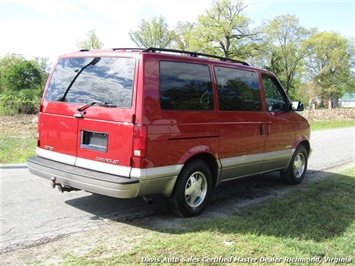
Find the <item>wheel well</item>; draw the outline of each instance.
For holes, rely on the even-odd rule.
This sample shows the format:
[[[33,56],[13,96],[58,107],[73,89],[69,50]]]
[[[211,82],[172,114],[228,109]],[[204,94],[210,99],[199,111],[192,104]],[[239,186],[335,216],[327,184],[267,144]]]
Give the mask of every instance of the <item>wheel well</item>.
[[[213,155],[206,153],[201,153],[195,155],[185,162],[185,166],[184,167],[193,161],[200,160],[204,161],[208,166],[210,169],[212,176],[213,188],[216,184],[218,172],[218,167],[216,159]]]
[[[310,155],[310,143],[307,141],[306,140],[302,141],[299,145],[303,145],[307,151],[308,155]]]

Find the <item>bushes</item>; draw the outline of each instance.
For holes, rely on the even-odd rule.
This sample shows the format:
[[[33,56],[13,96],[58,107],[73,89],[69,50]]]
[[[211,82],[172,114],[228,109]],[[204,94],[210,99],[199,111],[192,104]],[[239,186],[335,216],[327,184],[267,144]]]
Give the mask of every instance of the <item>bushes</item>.
[[[8,94],[6,93],[0,94],[0,115],[6,115],[27,114],[35,114],[38,112],[40,101],[40,97],[37,90],[23,90],[18,93]]]
[[[38,112],[41,95],[48,75],[47,71],[48,67],[48,59],[39,57],[35,58],[35,60],[26,60],[22,55],[14,54],[8,54],[0,59],[0,115],[32,114],[36,114]]]

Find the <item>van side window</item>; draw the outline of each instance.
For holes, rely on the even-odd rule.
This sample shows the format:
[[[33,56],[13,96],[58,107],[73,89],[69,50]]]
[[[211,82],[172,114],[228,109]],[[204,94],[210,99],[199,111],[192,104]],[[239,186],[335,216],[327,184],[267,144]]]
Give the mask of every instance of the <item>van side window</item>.
[[[260,90],[257,75],[255,72],[229,68],[219,67],[215,67],[214,69],[217,81],[218,91],[219,106],[220,110],[227,111],[261,111],[261,101]]]
[[[207,65],[177,62],[161,61],[160,64],[160,101],[161,109],[166,110],[213,110],[214,106],[213,99],[212,83],[209,69]]]
[[[266,104],[267,111],[272,112],[278,112],[287,111],[289,110],[289,106],[287,98],[284,91],[280,85],[274,77],[267,75],[262,75],[262,82],[264,89]]]

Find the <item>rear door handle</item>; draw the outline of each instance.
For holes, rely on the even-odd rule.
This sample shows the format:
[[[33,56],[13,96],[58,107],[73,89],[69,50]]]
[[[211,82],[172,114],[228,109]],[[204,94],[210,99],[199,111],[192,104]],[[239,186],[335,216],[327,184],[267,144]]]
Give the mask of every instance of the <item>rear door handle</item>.
[[[269,124],[265,127],[267,127],[267,135],[269,136],[271,132],[271,124]]]

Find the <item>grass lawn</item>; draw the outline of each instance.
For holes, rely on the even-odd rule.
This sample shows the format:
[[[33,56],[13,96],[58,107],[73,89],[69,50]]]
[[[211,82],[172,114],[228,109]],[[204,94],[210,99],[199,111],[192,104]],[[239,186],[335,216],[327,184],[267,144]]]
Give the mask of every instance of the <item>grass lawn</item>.
[[[347,120],[343,121],[310,121],[312,131],[320,130],[333,129],[337,128],[354,127],[355,125],[355,121],[353,120]]]
[[[24,138],[4,137],[0,137],[0,164],[17,163],[25,162],[26,158],[31,156],[34,155],[35,151],[36,143],[36,139],[30,138]]]
[[[25,162],[26,158],[35,154],[36,142],[37,123],[38,122],[34,121],[35,116],[31,115],[21,115],[17,116],[0,116],[0,164],[21,163]]]
[[[282,199],[274,199],[260,205],[248,208],[226,218],[220,218],[202,222],[195,219],[195,223],[191,222],[191,226],[185,229],[160,230],[140,240],[140,244],[127,252],[120,251],[107,257],[108,245],[103,242],[83,256],[74,256],[68,253],[64,258],[63,265],[132,265],[140,263],[153,263],[153,265],[170,265],[193,263],[208,265],[230,265],[230,263],[264,263],[298,265],[324,263],[334,264],[338,262],[354,266],[355,260],[355,195],[354,191],[355,183],[355,167],[340,174],[334,174],[322,180],[308,183]],[[119,240],[121,235],[116,235]]]

